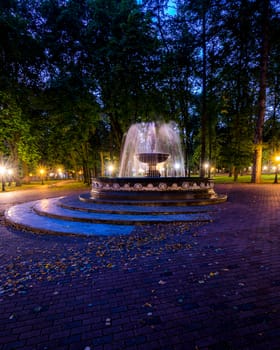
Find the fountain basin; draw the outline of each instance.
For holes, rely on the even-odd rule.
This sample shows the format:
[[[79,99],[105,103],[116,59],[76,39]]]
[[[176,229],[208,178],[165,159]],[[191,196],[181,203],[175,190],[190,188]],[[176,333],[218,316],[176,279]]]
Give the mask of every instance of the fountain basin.
[[[189,177],[166,177],[162,178],[148,177],[108,178],[103,177],[92,179],[92,189],[90,195],[90,201],[97,201],[114,202],[119,201],[125,204],[136,203],[139,205],[164,205],[176,202],[176,205],[198,205],[218,203],[226,200],[226,196],[218,196],[214,190],[214,180],[209,178]]]

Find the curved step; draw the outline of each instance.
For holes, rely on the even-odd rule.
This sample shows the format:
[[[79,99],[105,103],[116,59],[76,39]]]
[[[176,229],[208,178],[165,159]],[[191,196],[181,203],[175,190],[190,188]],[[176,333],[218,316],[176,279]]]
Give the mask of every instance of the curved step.
[[[227,195],[220,194],[210,198],[188,199],[179,199],[173,200],[169,199],[161,200],[130,200],[126,199],[126,200],[113,199],[93,198],[88,194],[82,194],[79,196],[81,201],[92,203],[101,204],[109,204],[116,205],[120,204],[128,206],[132,205],[143,206],[151,206],[149,207],[158,206],[186,206],[190,207],[199,206],[204,206],[213,205],[225,202],[227,199]]]
[[[39,201],[34,201],[17,205],[14,206],[5,211],[5,219],[8,224],[18,229],[39,233],[66,235],[98,236],[127,235],[131,233],[134,227],[133,225],[115,225],[95,223],[95,224],[84,222],[78,222],[47,217],[36,214],[33,209],[34,205]]]
[[[68,235],[104,236],[115,235],[126,235],[131,233],[135,225],[144,224],[169,223],[182,222],[212,221],[210,215],[204,211],[200,213],[198,209],[191,213],[185,213],[181,210],[177,211],[178,207],[168,207],[168,214],[161,208],[152,208],[156,211],[148,210],[142,210],[143,207],[137,210],[137,214],[134,213],[136,208],[132,208],[130,213],[127,209],[125,213],[121,213],[122,209],[115,209],[116,214],[107,211],[111,209],[103,207],[103,211],[99,211],[93,212],[65,208],[61,205],[62,197],[57,197],[29,202],[16,205],[5,211],[5,219],[8,224],[19,229],[30,231],[37,233],[42,233]],[[79,201],[77,200],[76,205],[79,209]]]
[[[163,206],[155,205],[151,207],[149,206],[129,205],[121,204],[120,202],[112,204],[102,203],[87,201],[80,200],[75,196],[69,196],[67,197],[61,197],[57,204],[64,208],[69,209],[83,211],[93,213],[97,212],[101,213],[120,214],[125,214],[142,215],[146,213],[157,215],[158,214],[167,214],[182,213],[186,214],[195,213],[201,213],[212,212],[216,210],[213,206],[183,206],[173,205]]]
[[[174,211],[168,214],[164,212],[158,212],[154,211],[140,215],[140,212],[136,215],[129,213],[122,214],[118,213],[115,214],[103,212],[96,212],[78,211],[74,209],[69,209],[59,206],[60,198],[52,198],[38,201],[34,204],[33,209],[38,215],[59,219],[73,221],[93,223],[101,223],[134,225],[141,224],[169,222],[179,222],[202,221],[211,221],[211,217],[206,213],[195,213],[187,214]]]

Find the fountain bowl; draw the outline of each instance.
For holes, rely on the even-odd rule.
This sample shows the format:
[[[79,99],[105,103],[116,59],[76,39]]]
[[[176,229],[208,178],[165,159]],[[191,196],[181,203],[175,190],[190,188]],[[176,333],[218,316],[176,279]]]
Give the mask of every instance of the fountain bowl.
[[[136,155],[139,161],[143,163],[151,164],[155,165],[159,163],[165,162],[168,159],[169,155],[168,153],[164,153],[154,152],[155,153],[149,152],[151,153],[140,153]]]
[[[108,178],[106,177],[92,178],[92,187],[89,200],[94,202],[117,203],[122,204],[153,205],[204,205],[222,202],[226,200],[226,196],[218,196],[214,190],[214,180],[209,178],[191,177],[148,177],[121,177],[123,178],[114,177]]]

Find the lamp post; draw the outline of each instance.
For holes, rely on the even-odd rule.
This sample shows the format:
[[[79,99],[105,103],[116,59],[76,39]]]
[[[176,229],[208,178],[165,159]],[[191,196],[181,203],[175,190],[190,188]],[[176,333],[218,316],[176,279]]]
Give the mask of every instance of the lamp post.
[[[6,170],[7,170],[5,166],[0,166],[1,183],[2,185],[2,191],[5,191],[5,176]]]
[[[63,176],[62,175],[62,169],[60,168],[57,169],[58,177],[60,180]]]
[[[42,186],[44,183],[43,177],[44,173],[44,169],[40,169],[39,173],[40,171],[41,181]]]
[[[174,165],[175,173],[175,177],[177,177],[178,172],[180,168],[180,164],[179,163],[175,163]]]
[[[108,169],[109,176],[111,177],[114,170],[114,168],[113,164],[109,164],[107,169]]]
[[[205,176],[208,177],[209,177],[209,164],[207,161],[204,165],[205,171]]]
[[[276,162],[275,173],[274,183],[277,184],[278,182],[278,168],[280,160],[280,156],[276,156],[275,158]]]

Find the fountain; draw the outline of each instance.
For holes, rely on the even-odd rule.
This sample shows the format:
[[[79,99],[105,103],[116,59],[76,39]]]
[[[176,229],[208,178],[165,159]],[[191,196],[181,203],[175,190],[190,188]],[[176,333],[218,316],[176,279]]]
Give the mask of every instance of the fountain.
[[[90,200],[94,202],[112,203],[121,201],[123,204],[154,205],[167,205],[171,203],[178,205],[199,205],[220,202],[226,200],[225,196],[219,196],[215,193],[213,179],[197,177],[185,177],[184,157],[181,146],[179,131],[177,125],[173,122],[166,123],[154,122],[147,123],[138,123],[131,126],[125,136],[121,152],[120,169],[118,177],[101,177],[92,179],[92,187],[90,195]]]
[[[119,177],[140,177],[144,175],[154,177],[162,176],[166,177],[179,176],[185,176],[184,158],[181,146],[180,136],[178,126],[173,122],[166,123],[154,122],[147,123],[137,123],[131,126],[124,138],[121,154]],[[165,162],[164,163],[157,167],[157,164]]]

